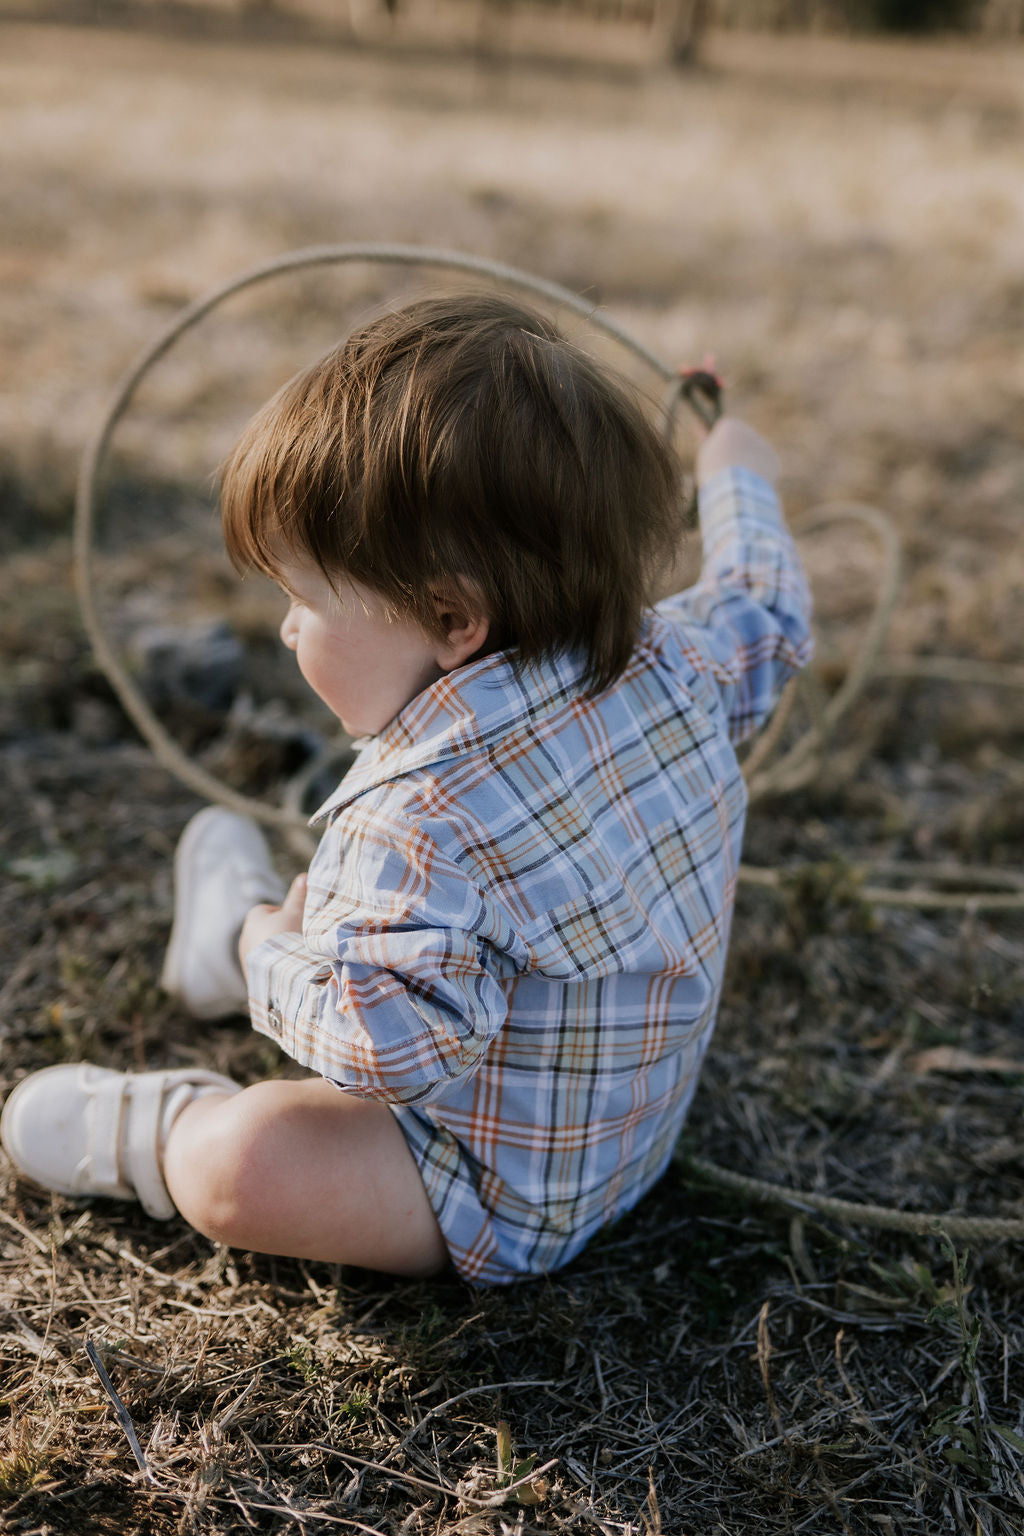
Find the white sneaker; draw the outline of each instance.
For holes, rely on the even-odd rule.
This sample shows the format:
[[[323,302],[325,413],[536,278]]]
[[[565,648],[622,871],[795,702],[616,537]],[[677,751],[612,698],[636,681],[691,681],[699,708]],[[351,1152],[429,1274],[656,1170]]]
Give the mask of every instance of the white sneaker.
[[[281,904],[286,888],[274,869],[266,840],[253,820],[223,808],[209,807],[190,819],[176,849],[174,867],[175,904],[173,926],[161,976],[161,986],[197,1018],[214,1019],[247,1010],[247,988],[237,952],[238,937],[247,912],[258,903]]]
[[[44,1068],[21,1081],[9,1096],[0,1119],[0,1141],[19,1172],[46,1188],[68,1195],[99,1195],[138,1200],[152,1217],[165,1220],[177,1214],[163,1176],[163,1152],[169,1130],[178,1114],[196,1097],[213,1092],[235,1094],[241,1086],[218,1074],[194,1068],[128,1074],[81,1063]]]

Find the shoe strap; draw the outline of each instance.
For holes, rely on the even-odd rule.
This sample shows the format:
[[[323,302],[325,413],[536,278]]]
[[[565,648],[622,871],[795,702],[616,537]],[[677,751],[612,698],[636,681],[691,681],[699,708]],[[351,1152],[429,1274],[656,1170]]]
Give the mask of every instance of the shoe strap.
[[[176,1210],[163,1177],[161,1135],[162,1107],[170,1073],[146,1073],[130,1077],[127,1084],[129,1104],[122,1150],[124,1171],[144,1209],[156,1219],[170,1219]]]
[[[126,1082],[129,1101],[122,1151],[124,1174],[133,1187],[144,1209],[156,1219],[167,1219],[176,1214],[176,1208],[168,1191],[163,1171],[163,1144],[166,1128],[162,1126],[164,1104],[168,1093],[179,1086],[188,1086],[195,1089],[210,1088],[232,1093],[239,1091],[239,1086],[221,1075],[204,1070],[187,1068],[131,1075]],[[187,1099],[180,1105],[181,1110],[188,1103]]]
[[[85,1154],[75,1170],[72,1186],[76,1192],[131,1198],[133,1190],[122,1178],[120,1151],[123,1121],[128,1111],[126,1100],[128,1076],[102,1070],[94,1074],[89,1068],[82,1068],[89,1075],[87,1116],[88,1126]]]

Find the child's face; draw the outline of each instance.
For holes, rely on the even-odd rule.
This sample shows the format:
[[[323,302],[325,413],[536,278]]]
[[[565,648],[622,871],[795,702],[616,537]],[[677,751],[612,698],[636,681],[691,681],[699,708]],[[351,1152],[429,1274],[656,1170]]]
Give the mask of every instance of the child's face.
[[[407,619],[389,616],[379,595],[341,576],[332,585],[313,562],[290,560],[281,565],[277,578],[291,603],[279,631],[284,645],[294,651],[303,677],[354,738],[379,733],[399,711],[446,670],[438,663],[435,644],[420,626]]]

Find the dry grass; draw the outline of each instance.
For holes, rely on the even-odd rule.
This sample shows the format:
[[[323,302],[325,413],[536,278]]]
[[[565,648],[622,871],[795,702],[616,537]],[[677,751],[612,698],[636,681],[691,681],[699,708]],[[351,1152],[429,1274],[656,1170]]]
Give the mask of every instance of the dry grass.
[[[497,72],[463,60],[212,44],[10,25],[0,33],[0,149],[8,188],[0,336],[14,366],[0,404],[6,483],[0,587],[0,752],[3,764],[0,1022],[3,1089],[24,1071],[81,1055],[128,1066],[202,1062],[249,1080],[284,1064],[240,1023],[196,1029],[154,987],[169,911],[169,852],[194,803],[140,749],[85,653],[68,584],[67,508],[75,458],[113,378],[179,303],[249,262],[319,239],[416,239],[489,253],[591,291],[669,357],[720,353],[735,403],[781,443],[794,513],[830,496],[856,496],[888,507],[908,542],[908,573],[891,646],[1019,663],[1024,561],[1020,544],[1024,193],[1019,171],[1021,54],[720,40],[694,77]],[[453,1278],[427,1285],[231,1253],[123,1207],[48,1199],[3,1169],[0,1228],[0,1528],[4,1533],[379,1532],[603,1532],[674,1536],[857,1532],[1004,1536],[1024,1530],[1022,1257],[1003,1244],[958,1256],[939,1239],[884,1237],[750,1207],[688,1185],[679,1170],[562,1275],[502,1292],[474,1292]],[[836,743],[845,770],[754,814],[747,847],[752,863],[816,862],[817,878],[741,895],[723,1014],[688,1135],[693,1150],[768,1178],[889,1204],[1017,1215],[1024,1186],[1019,1118],[1024,930],[1020,918],[864,911],[837,860],[958,858],[1018,868],[1024,851],[1019,692],[893,681],[873,684]],[[233,306],[166,362],[127,422],[104,531],[106,604],[124,642],[150,620],[225,613],[249,645],[248,708],[226,716],[180,702],[167,715],[182,740],[240,785],[269,793],[324,729],[273,656],[267,595],[227,576],[199,486],[250,405],[386,287],[376,272],[284,285]],[[834,687],[869,603],[876,569],[869,544],[851,532],[807,541],[820,608],[820,688]],[[146,1483],[84,1350],[93,1338],[134,1426],[153,1482]]]

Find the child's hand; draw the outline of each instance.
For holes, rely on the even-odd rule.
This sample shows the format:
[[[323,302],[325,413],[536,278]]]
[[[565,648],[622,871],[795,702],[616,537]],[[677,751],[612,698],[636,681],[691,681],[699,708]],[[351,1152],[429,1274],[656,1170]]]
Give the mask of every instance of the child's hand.
[[[744,467],[770,481],[775,481],[780,473],[779,460],[773,448],[751,427],[737,418],[726,416],[718,421],[701,444],[697,456],[697,481],[701,486],[717,472],[728,467]]]
[[[248,954],[266,940],[283,932],[301,932],[306,890],[306,874],[300,874],[292,883],[281,906],[262,904],[253,907],[248,913],[242,926],[238,947],[239,958],[244,972]]]
[[[682,380],[681,393],[701,425],[701,436],[709,432],[723,414],[722,400],[723,382],[716,368],[714,354],[707,353],[701,367],[681,367],[678,372]]]

